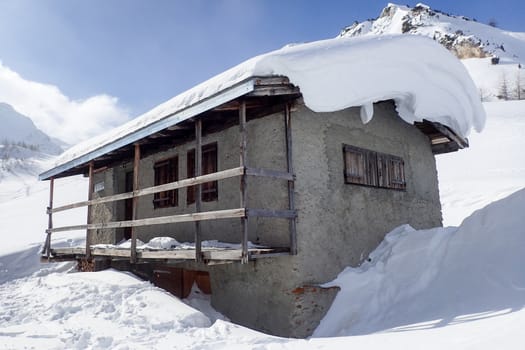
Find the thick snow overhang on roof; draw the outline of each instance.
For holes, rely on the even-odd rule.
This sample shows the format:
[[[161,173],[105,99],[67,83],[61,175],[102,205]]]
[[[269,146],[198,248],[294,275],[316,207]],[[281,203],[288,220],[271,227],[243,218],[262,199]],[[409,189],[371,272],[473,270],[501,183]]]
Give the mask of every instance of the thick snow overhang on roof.
[[[362,119],[365,124],[373,117],[372,103],[384,100],[394,100],[400,117],[409,123],[428,121],[444,125],[461,137],[466,137],[472,128],[480,132],[485,123],[485,114],[476,89],[464,66],[450,53],[438,44],[427,38],[419,36],[399,35],[390,36],[351,38],[339,38],[298,45],[289,45],[279,50],[255,57],[171,99],[139,117],[114,130],[73,147],[59,157],[53,168],[39,175],[41,180],[48,179],[125,146],[254,91],[257,77],[286,76],[291,83],[300,88],[306,106],[317,112],[329,112],[362,105]]]

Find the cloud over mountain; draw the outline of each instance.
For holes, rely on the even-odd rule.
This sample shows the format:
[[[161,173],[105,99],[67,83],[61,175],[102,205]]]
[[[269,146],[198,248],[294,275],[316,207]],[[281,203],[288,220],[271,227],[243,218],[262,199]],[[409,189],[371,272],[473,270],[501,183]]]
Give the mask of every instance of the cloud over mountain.
[[[30,117],[37,127],[49,135],[70,144],[73,144],[91,137],[123,123],[129,119],[129,112],[118,104],[118,98],[103,94],[97,95],[81,100],[73,100],[60,91],[56,86],[33,81],[26,79],[5,65],[0,60],[0,102],[8,103],[21,113]]]

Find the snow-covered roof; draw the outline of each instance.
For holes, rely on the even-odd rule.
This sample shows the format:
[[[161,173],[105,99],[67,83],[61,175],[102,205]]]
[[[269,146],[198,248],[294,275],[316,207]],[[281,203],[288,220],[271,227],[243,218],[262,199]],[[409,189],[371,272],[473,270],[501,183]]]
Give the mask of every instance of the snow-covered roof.
[[[306,106],[316,112],[329,112],[362,105],[362,119],[366,124],[372,117],[372,104],[378,101],[394,99],[400,117],[409,123],[425,119],[446,125],[462,137],[466,137],[472,128],[481,132],[485,122],[485,114],[476,89],[466,69],[451,53],[430,39],[421,36],[393,35],[389,36],[370,36],[359,38],[338,38],[303,44],[288,45],[278,50],[252,58],[169,100],[137,118],[109,132],[75,146],[63,153],[57,160],[53,168],[40,175],[40,179],[46,179],[114,150],[250,92],[254,89],[254,78],[264,76],[287,76],[291,83],[299,87]]]

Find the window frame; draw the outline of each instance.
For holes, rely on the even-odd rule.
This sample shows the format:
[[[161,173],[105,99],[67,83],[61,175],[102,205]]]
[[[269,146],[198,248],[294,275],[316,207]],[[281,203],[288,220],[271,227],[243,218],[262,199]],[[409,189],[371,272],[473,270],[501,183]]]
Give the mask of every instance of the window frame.
[[[175,156],[155,162],[153,167],[154,169],[154,186],[157,186],[177,181],[179,180],[179,158],[177,154]],[[171,190],[154,193],[153,204],[154,209],[173,207],[178,206],[178,189]]]

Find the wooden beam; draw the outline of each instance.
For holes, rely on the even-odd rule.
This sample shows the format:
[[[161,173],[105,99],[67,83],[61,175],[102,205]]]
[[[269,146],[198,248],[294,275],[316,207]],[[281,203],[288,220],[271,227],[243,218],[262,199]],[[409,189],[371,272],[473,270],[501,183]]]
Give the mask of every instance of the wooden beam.
[[[50,177],[50,182],[49,203],[47,208],[48,220],[48,230],[52,229],[53,227],[53,219],[52,214],[54,191],[54,177]],[[43,253],[45,254],[47,258],[49,258],[51,253],[51,232],[47,232],[46,235],[46,241],[45,241]]]
[[[58,248],[53,248],[51,252],[54,255],[85,255],[86,251],[84,247],[60,247]]]
[[[89,164],[89,170],[88,193],[88,200],[92,200],[93,196],[94,188],[94,163],[92,160]],[[86,234],[86,259],[90,259],[90,255],[91,235],[92,231],[88,228],[87,227]],[[88,227],[91,222],[92,208],[91,204],[87,210],[87,223]]]
[[[458,151],[460,148],[456,142],[450,142],[446,143],[431,145],[431,149],[433,154],[440,154],[454,152]]]
[[[195,152],[195,176],[198,177],[202,175],[202,120],[198,118],[195,122],[195,137],[196,141]],[[195,261],[199,263],[202,259],[201,252],[201,230],[200,221],[195,221],[195,239],[194,237],[195,245]],[[195,189],[195,209],[196,213],[201,212],[202,194],[202,185],[198,184]]]
[[[237,101],[232,101],[217,107],[213,109],[214,112],[227,111],[238,111],[240,107],[241,103]],[[266,104],[260,101],[260,99],[256,99],[252,100],[246,101],[246,108],[248,109],[253,108],[257,108],[265,106]]]
[[[58,232],[87,229],[105,229],[129,227],[137,227],[141,226],[187,222],[188,222],[235,218],[241,218],[246,216],[246,208],[237,208],[235,209],[231,209],[185,214],[181,214],[169,216],[150,218],[131,220],[91,224],[85,225],[77,225],[53,228],[45,231],[54,232]]]
[[[137,260],[194,260],[194,249],[173,249],[171,250],[159,250],[155,251],[147,250],[139,250],[137,253]],[[208,264],[219,261],[237,261],[242,260],[242,249],[228,248],[204,248],[202,253],[204,261]],[[95,247],[90,248],[92,256],[96,256],[111,257],[116,259],[123,258],[130,258],[130,249],[106,247]],[[65,258],[71,260],[85,255],[85,248],[77,247],[64,247],[52,249],[52,261],[58,261]],[[249,258],[252,259],[289,255],[288,248],[249,248]]]
[[[220,180],[233,177],[244,175],[244,168],[240,167],[230,169],[200,176],[157,186],[146,188],[140,190],[114,195],[104,197],[88,201],[84,201],[70,204],[51,209],[51,212],[54,213],[62,211],[81,207],[89,205],[105,203],[137,197],[180,188],[183,188],[212,181]]]
[[[265,96],[270,96],[289,95],[300,94],[300,89],[292,85],[284,86],[274,85],[276,86],[271,86],[257,87],[251,92],[246,95],[249,96],[258,96],[256,97]]]
[[[158,259],[191,260],[195,260],[195,251],[192,249],[177,249],[179,250],[153,251],[144,251],[140,252],[140,258],[145,259]]]
[[[291,115],[291,108],[290,104],[286,104],[285,109],[284,117],[285,129],[286,149],[287,163],[287,171],[289,174],[293,174],[293,163],[292,140]],[[290,255],[297,255],[296,228],[296,217],[289,221],[290,247]],[[294,179],[288,181],[288,198],[289,210],[295,212],[294,182]]]
[[[139,175],[140,153],[140,146],[137,142],[134,147],[134,153],[133,176],[133,191],[135,192],[139,190]],[[137,250],[136,252],[137,234],[136,229],[132,225],[131,230],[131,249],[130,260],[131,264],[136,263],[136,258]],[[134,222],[137,218],[137,214],[138,196],[134,195],[132,198],[132,219]]]
[[[431,122],[434,127],[441,133],[452,141],[456,143],[461,149],[465,148],[469,146],[468,141],[469,140],[464,139],[459,136],[448,127],[439,123],[435,122]]]
[[[272,77],[260,77],[256,78],[255,83],[256,86],[275,85],[289,85],[290,83],[289,79],[287,77],[283,76],[274,76]]]
[[[240,152],[240,166],[244,169],[246,168],[247,156],[247,142],[246,119],[246,102],[243,100],[239,109]],[[241,238],[242,256],[241,263],[248,263],[248,219],[245,214],[241,219]],[[247,204],[247,177],[245,173],[240,177],[240,208],[246,208]]]
[[[107,166],[103,166],[103,167],[95,169],[94,169],[93,173],[96,174],[103,172],[109,169],[108,168]],[[102,158],[103,160],[103,157]]]

